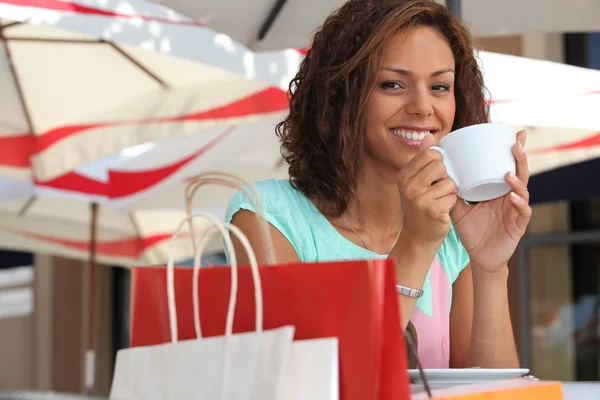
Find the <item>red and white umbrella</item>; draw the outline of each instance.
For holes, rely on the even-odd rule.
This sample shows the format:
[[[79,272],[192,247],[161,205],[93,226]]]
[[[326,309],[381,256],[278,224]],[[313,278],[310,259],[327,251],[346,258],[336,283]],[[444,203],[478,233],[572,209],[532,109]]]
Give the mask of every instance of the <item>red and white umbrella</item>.
[[[20,0],[0,0],[0,153],[0,173],[13,178],[23,177],[32,167],[38,180],[54,179],[77,167],[135,145],[189,134],[208,128],[257,120],[287,108],[285,93],[273,87],[287,85],[301,55],[296,51],[256,54],[228,38],[162,7],[139,1],[130,2],[142,10],[134,10],[128,3],[96,1]]]
[[[149,3],[139,12],[123,3],[25,0],[0,0],[0,163],[0,240],[0,246],[36,252],[45,252],[83,259],[94,253],[100,262],[128,265],[152,264],[166,261],[163,241],[183,217],[183,213],[142,213],[116,212],[102,206],[104,193],[89,191],[72,169],[137,144],[186,135],[201,130],[260,120],[278,114],[287,107],[287,94],[272,85],[289,81],[286,70],[298,53],[294,51],[275,54],[256,55],[232,40],[186,19],[173,12]],[[57,201],[53,195],[35,190],[34,182],[41,187],[65,176],[75,176],[75,187],[87,195]],[[181,259],[192,254],[184,244]],[[95,231],[95,241],[91,240],[90,231]]]
[[[118,155],[89,164],[53,180],[36,184],[34,192],[38,195],[99,202],[116,209],[132,211],[143,210],[184,210],[184,190],[189,179],[200,172],[217,169],[231,172],[248,181],[255,181],[266,177],[283,178],[287,177],[287,168],[281,161],[278,142],[273,140],[275,125],[284,115],[280,113],[279,118],[222,129],[214,129],[197,134],[125,150]],[[230,189],[216,186],[200,190],[193,205],[197,208],[212,211],[221,215],[230,196],[235,192]]]
[[[83,260],[89,258],[93,249],[98,262],[128,266],[157,264],[166,262],[168,238],[184,218],[184,191],[188,178],[202,171],[213,169],[229,170],[249,181],[261,179],[265,176],[285,177],[286,169],[279,161],[278,143],[272,140],[275,124],[284,114],[280,114],[269,122],[264,121],[221,129],[208,130],[198,134],[170,140],[156,145],[141,145],[123,151],[119,154],[81,167],[58,178],[34,185],[22,185],[21,199],[0,203],[0,247],[64,256]],[[197,194],[195,206],[221,217],[228,199],[235,191],[216,186],[201,189]],[[193,256],[190,238],[182,238],[176,242],[175,256],[179,261]],[[213,249],[221,249],[220,241],[215,241]],[[198,225],[194,231],[201,232],[204,226]],[[268,161],[265,154],[272,158]]]

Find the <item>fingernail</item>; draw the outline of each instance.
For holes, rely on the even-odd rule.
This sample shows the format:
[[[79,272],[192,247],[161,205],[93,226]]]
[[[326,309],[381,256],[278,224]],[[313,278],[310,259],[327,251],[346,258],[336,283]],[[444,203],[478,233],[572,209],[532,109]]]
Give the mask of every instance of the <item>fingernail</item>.
[[[517,142],[518,144],[519,151],[524,154],[525,152],[523,145],[522,146],[521,142]]]
[[[517,181],[518,179],[516,175],[511,171],[510,173],[509,171],[509,176],[512,180]]]
[[[513,200],[519,202],[521,201],[521,197],[514,192],[511,192],[511,196]]]

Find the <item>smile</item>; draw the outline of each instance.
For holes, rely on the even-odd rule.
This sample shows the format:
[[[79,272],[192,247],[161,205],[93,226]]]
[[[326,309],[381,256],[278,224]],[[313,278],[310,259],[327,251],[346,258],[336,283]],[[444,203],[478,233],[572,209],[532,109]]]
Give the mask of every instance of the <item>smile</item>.
[[[405,139],[413,141],[417,141],[419,142],[423,140],[426,135],[427,134],[431,132],[429,131],[418,131],[398,129],[389,129],[389,130],[393,135],[401,137]]]

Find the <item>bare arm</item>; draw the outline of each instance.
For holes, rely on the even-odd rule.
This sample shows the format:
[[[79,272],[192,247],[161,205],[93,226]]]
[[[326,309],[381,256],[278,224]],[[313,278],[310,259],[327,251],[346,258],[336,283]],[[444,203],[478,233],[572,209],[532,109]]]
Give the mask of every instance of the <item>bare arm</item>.
[[[460,274],[453,285],[452,294],[452,305],[450,315],[450,368],[465,368],[469,366],[469,356],[470,350],[473,319],[473,286],[472,269],[468,264]]]
[[[454,368],[474,367],[493,368],[519,368],[519,363],[515,345],[509,311],[507,288],[508,269],[502,270],[496,275],[477,273],[468,265],[461,273],[453,286],[453,299],[450,320],[450,331],[451,345],[450,366]]]
[[[260,231],[258,216],[252,212],[247,210],[239,210],[233,217],[232,224],[238,227],[247,237],[255,253],[259,265],[263,265],[267,264],[267,259],[263,240]],[[300,260],[295,250],[291,244],[280,231],[276,229],[273,225],[269,224],[270,231],[273,242],[276,258],[278,264],[299,263]],[[241,265],[249,265],[248,258],[244,249],[236,237],[232,235],[232,239],[238,262]]]
[[[477,267],[473,267],[473,324],[469,357],[469,365],[487,368],[519,368],[519,362],[515,344],[509,310],[507,285],[508,277],[508,266],[504,267],[492,274],[487,272],[478,271]]]

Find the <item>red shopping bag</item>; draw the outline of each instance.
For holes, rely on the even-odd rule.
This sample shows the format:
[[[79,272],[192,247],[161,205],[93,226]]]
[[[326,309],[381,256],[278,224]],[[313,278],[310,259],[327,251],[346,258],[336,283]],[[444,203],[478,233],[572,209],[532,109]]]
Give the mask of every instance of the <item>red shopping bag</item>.
[[[264,313],[264,329],[272,329],[287,325],[295,326],[295,340],[331,337],[339,337],[340,394],[342,400],[410,400],[405,350],[395,287],[395,268],[392,260],[361,261],[282,265],[260,267],[260,273],[263,291]],[[132,270],[131,346],[146,346],[169,342],[170,334],[166,287],[166,272],[164,267],[139,267]],[[230,270],[225,267],[209,267],[200,269],[199,283],[200,317],[203,337],[223,335],[230,290]],[[175,268],[175,285],[179,340],[195,338],[192,298],[192,268]],[[233,332],[253,331],[255,327],[255,308],[254,293],[250,268],[239,266],[239,285]]]

